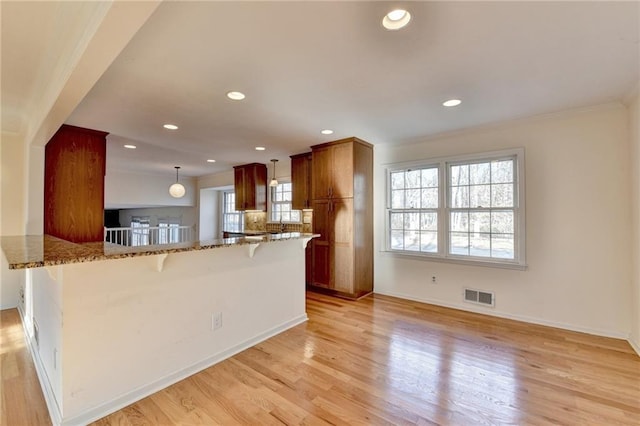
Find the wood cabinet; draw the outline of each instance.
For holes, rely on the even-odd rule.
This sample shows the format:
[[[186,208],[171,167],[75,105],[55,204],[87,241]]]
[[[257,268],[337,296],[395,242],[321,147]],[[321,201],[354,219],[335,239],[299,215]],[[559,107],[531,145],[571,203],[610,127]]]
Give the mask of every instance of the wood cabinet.
[[[108,133],[63,124],[45,147],[44,206],[44,233],[76,243],[104,241],[104,182],[106,159],[106,137]]]
[[[372,186],[373,174],[373,149],[371,145],[356,138],[350,138],[312,147],[312,182],[313,232],[321,236],[312,240],[311,279],[310,288],[328,292],[335,295],[348,298],[358,298],[373,291],[373,194]]]
[[[349,142],[343,143],[335,143],[335,142],[312,147],[312,199],[343,198],[353,197],[354,169],[354,154],[353,143]]]
[[[290,156],[291,160],[292,201],[292,209],[299,210],[311,208],[311,160],[312,156],[311,152]]]
[[[312,155],[310,151],[306,153],[290,156],[291,160],[292,192],[292,209],[298,210],[309,209],[312,207],[311,196],[311,163]],[[308,244],[305,250],[305,284],[310,285],[312,281],[312,244]]]
[[[239,166],[234,166],[235,207],[237,211],[254,210],[266,211],[267,205],[267,168],[265,164],[257,163],[252,163]]]

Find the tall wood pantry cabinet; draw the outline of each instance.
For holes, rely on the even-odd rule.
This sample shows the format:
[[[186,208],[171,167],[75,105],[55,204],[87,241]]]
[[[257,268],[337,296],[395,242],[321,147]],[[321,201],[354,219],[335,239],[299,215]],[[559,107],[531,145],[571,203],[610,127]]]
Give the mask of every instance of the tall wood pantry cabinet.
[[[311,174],[312,182],[313,232],[321,236],[312,240],[312,269],[310,289],[318,290],[339,296],[354,299],[373,292],[373,145],[356,138],[349,138],[319,145],[312,146]]]
[[[266,211],[267,207],[267,169],[265,164],[257,163],[234,166],[235,209],[239,211],[252,210],[257,210]]]

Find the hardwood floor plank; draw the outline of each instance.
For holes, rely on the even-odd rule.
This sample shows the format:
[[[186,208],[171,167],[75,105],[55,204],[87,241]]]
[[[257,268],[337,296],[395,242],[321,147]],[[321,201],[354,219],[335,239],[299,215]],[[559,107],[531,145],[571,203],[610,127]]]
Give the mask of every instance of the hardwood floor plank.
[[[0,425],[46,425],[51,423],[47,408],[34,365],[27,347],[18,309],[0,310],[0,372],[1,376],[0,385]]]
[[[442,425],[510,424],[524,425],[640,425],[640,359],[627,342],[419,303],[376,294],[354,302],[315,293],[307,293],[307,310],[309,321],[274,337],[98,421],[95,425],[162,425],[183,424],[308,425],[385,424]],[[3,350],[0,355],[3,386],[11,384],[10,394],[2,396],[1,421],[5,424],[40,424],[41,418],[32,416],[24,402],[16,402],[28,380],[29,361],[23,365],[17,352]],[[3,337],[10,332],[2,326]]]

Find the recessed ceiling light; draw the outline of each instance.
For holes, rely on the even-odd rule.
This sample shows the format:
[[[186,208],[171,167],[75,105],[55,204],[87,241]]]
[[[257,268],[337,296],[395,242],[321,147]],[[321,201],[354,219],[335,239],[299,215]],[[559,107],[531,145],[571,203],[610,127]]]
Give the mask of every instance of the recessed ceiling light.
[[[259,151],[263,151],[267,149],[266,148],[261,146],[257,146],[256,145],[255,150]]]
[[[231,91],[227,93],[227,97],[230,99],[235,100],[241,100],[245,99],[245,95],[241,92],[235,91]]]
[[[411,16],[409,12],[405,10],[401,9],[397,9],[388,13],[382,20],[382,24],[386,29],[391,30],[396,30],[400,29],[404,27],[410,22]]]
[[[173,124],[165,124],[162,126],[166,129],[173,130],[177,130],[178,128],[178,126]]]
[[[134,145],[127,144],[123,146],[126,148],[129,149],[136,149],[136,146]]]
[[[214,163],[217,161],[214,159],[207,159],[206,161],[209,163]]]
[[[321,134],[328,135],[335,133],[332,131],[334,130],[327,129],[325,129],[321,131]]]
[[[458,99],[452,99],[445,101],[442,105],[446,107],[452,107],[460,105],[462,101]]]

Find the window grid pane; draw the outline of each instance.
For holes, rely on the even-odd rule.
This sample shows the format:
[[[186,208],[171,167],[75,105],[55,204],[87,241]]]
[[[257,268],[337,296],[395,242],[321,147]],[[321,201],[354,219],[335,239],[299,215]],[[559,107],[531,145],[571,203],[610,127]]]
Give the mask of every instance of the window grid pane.
[[[224,192],[223,197],[223,232],[242,232],[244,223],[243,217],[243,213],[235,210],[235,192]]]
[[[271,221],[276,222],[301,222],[301,211],[292,209],[292,184],[289,182],[283,182],[274,187],[271,187]]]
[[[432,253],[438,253],[438,219],[439,193],[438,185],[439,175],[437,167],[420,168],[395,171],[390,173],[390,195],[391,207],[389,219],[390,233],[390,245],[392,250]]]
[[[515,159],[502,159],[449,165],[449,254],[455,255],[507,259],[515,259],[515,236],[514,229],[515,207],[514,199],[515,185],[514,173]]]

